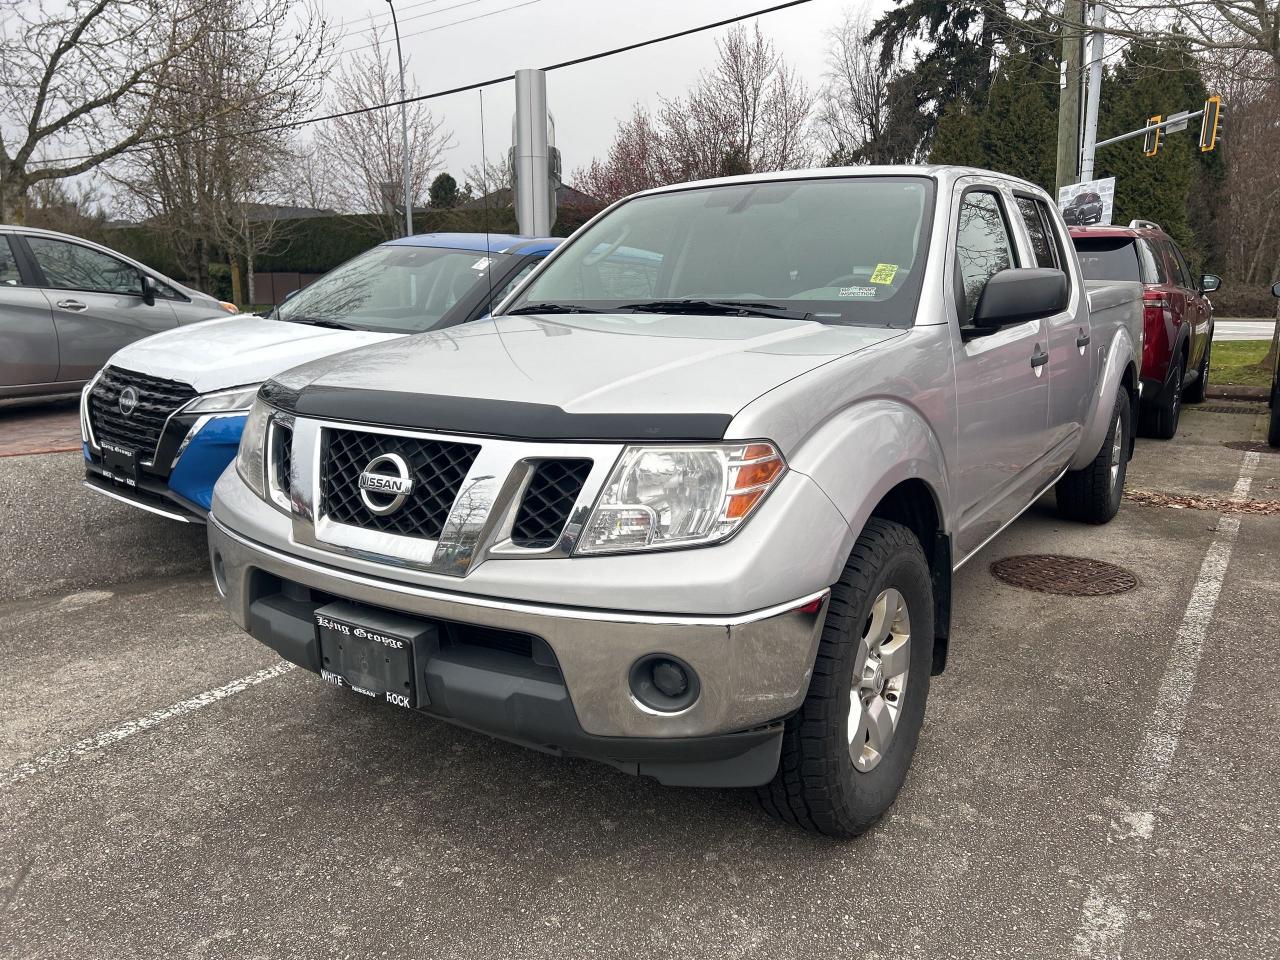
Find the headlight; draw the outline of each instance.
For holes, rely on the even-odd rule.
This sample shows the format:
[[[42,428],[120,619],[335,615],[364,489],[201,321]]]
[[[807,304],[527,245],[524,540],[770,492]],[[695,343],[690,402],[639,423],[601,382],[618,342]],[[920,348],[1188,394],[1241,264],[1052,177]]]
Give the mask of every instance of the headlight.
[[[785,464],[776,448],[767,442],[689,446],[627,447],[603,488],[575,552],[579,554],[626,552],[715,544],[734,534],[785,472]]]
[[[207,413],[249,410],[253,403],[260,384],[251,385],[203,395],[190,402],[184,409],[183,413]]]
[[[241,478],[259,497],[266,498],[264,462],[265,458],[264,454],[268,425],[274,409],[260,399],[254,401],[248,415],[241,437],[236,460],[236,469]]]

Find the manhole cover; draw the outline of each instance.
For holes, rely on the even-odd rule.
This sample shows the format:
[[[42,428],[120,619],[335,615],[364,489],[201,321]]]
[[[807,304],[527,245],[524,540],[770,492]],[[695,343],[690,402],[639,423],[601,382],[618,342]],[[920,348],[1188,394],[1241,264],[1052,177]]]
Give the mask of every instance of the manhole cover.
[[[1127,592],[1138,585],[1137,578],[1122,567],[1086,558],[1057,555],[1023,555],[1004,558],[993,563],[990,569],[993,576],[1008,584],[1033,591],[1072,596],[1102,596]]]
[[[1274,448],[1263,442],[1251,441],[1231,441],[1227,442],[1223,442],[1223,446],[1236,450],[1277,455],[1280,455],[1280,448]]]
[[[1249,414],[1253,415],[1262,414],[1267,412],[1266,406],[1260,403],[1238,402],[1234,403],[1208,404],[1200,404],[1190,408],[1198,412],[1236,414]]]

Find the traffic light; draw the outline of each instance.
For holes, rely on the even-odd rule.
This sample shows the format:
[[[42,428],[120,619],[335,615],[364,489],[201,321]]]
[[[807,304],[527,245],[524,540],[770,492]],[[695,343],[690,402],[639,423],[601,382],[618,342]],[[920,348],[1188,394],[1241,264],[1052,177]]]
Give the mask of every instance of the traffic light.
[[[1143,144],[1143,156],[1152,157],[1158,153],[1163,135],[1163,128],[1157,125],[1163,120],[1162,115],[1153,115],[1149,120]]]
[[[1200,138],[1200,152],[1208,152],[1214,150],[1219,136],[1222,114],[1220,96],[1215,95],[1210,97],[1205,101]]]

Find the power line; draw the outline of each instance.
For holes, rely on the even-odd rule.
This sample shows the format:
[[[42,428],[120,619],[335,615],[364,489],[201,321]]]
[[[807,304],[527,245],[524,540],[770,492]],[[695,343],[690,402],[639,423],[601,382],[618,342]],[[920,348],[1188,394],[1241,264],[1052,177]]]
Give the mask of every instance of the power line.
[[[373,112],[406,104],[430,101],[448,96],[509,82],[512,76],[502,76],[423,94],[364,107],[238,131],[234,136],[239,137],[298,129],[309,125]],[[541,67],[546,73],[583,64],[732,24],[812,2],[814,0],[787,0],[770,6],[713,22]],[[156,138],[127,149],[116,155],[140,152],[156,142],[177,145],[212,142],[223,138],[205,137],[173,141],[162,138]],[[49,164],[58,164],[93,158],[91,154],[68,156],[45,162]],[[519,8],[512,7],[481,16],[488,16]],[[542,0],[527,0],[521,6],[531,5]]]
[[[502,8],[410,33],[403,34],[401,39],[405,40],[414,37],[506,13],[541,2],[543,0],[525,0],[525,2],[514,4],[510,7]],[[357,47],[337,51],[343,55],[355,53],[378,46],[377,41]],[[441,13],[458,7],[470,5],[482,0],[468,0],[451,8],[444,8],[434,13]]]
[[[486,0],[463,0],[461,2],[448,6],[407,17],[400,18],[401,24],[436,16],[465,7],[472,6]],[[371,15],[369,24],[348,31],[340,38],[340,42],[355,38],[361,34],[379,31],[392,24],[390,20],[377,23]],[[412,9],[422,4],[411,4],[404,9]],[[453,24],[446,24],[436,29],[442,29]],[[346,50],[339,53],[356,52],[353,50]],[[506,11],[496,10],[491,13],[500,13]],[[441,0],[428,0],[433,4]],[[402,38],[418,34],[405,34]],[[345,23],[340,27],[346,27]],[[364,49],[365,47],[355,48]]]

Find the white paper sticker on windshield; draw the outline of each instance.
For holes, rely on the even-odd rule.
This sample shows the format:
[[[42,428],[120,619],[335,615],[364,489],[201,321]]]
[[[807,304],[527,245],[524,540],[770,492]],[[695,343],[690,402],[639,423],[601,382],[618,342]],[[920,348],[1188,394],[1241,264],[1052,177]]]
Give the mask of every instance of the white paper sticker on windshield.
[[[842,298],[867,299],[875,299],[877,293],[876,288],[872,287],[858,286],[841,287],[838,295]]]
[[[489,266],[491,262],[490,258],[481,258],[471,265],[471,269],[479,271],[483,271]]]

